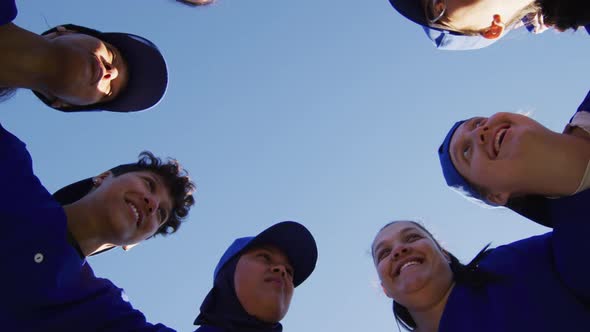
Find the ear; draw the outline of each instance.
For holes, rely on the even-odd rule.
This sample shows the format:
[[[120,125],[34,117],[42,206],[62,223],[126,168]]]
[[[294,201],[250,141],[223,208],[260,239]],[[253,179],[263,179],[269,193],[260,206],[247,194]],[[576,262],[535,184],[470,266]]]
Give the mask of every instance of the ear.
[[[500,15],[497,14],[493,16],[493,20],[490,27],[486,28],[481,34],[484,38],[489,39],[496,39],[500,37],[503,33],[505,26],[501,19]]]
[[[384,288],[382,281],[381,284],[380,284],[385,295],[389,298],[393,298],[392,296],[385,287]]]
[[[442,250],[443,255],[448,263],[450,264],[451,262],[451,258],[449,254],[446,250]]]
[[[66,28],[62,26],[58,26],[54,29],[56,29],[56,31],[43,35],[43,37],[50,40],[53,39],[57,38],[58,36],[70,33],[76,33],[76,31],[66,29]]]
[[[125,251],[131,250],[134,247],[138,245],[139,245],[139,243],[135,243],[135,244],[126,245],[122,246],[122,249]]]
[[[104,181],[104,180],[113,175],[114,174],[110,171],[106,171],[94,177],[93,178],[94,187],[99,187]]]
[[[497,193],[491,193],[486,195],[486,200],[496,205],[504,206],[507,202],[510,197],[510,194],[506,192],[501,192]]]

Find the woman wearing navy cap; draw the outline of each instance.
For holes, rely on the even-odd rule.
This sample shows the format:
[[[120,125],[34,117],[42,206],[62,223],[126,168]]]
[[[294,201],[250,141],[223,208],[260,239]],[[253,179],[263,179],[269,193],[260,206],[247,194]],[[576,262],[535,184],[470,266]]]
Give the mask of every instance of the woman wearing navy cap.
[[[512,332],[531,331],[542,332],[565,331],[586,331],[590,325],[590,267],[583,263],[590,248],[587,238],[590,233],[590,225],[584,217],[578,216],[560,224],[552,232],[528,238],[492,249],[485,248],[467,265],[463,264],[440,244],[424,226],[412,221],[395,221],[384,226],[377,234],[371,246],[372,257],[385,294],[393,300],[393,310],[396,321],[409,331],[430,332]]]
[[[553,132],[532,119],[522,115],[511,113],[498,113],[488,118],[478,117],[458,122],[452,127],[438,151],[444,176],[448,185],[459,190],[466,195],[494,206],[504,205],[529,218],[547,226],[552,226],[556,221],[574,212],[560,215],[557,211],[562,209],[561,205],[569,204],[586,206],[590,199],[590,155],[590,92],[561,134]]]
[[[201,305],[199,314],[195,321],[195,325],[200,325],[197,332],[279,332],[283,330],[280,321],[288,311],[294,289],[309,277],[315,268],[317,257],[317,247],[312,234],[301,224],[289,221],[273,225],[254,237],[237,238],[228,248],[219,261],[214,272],[214,285]]]
[[[32,160],[23,142],[0,125],[0,155],[2,159],[0,175],[0,219],[2,226],[0,237],[0,260],[4,267],[0,276],[0,322],[4,331],[169,331],[165,326],[148,324],[145,317],[128,303],[123,292],[107,279],[97,278],[85,258],[117,246],[126,249],[158,234],[165,235],[175,232],[193,204],[193,183],[175,160],[163,161],[149,153],[142,153],[138,162],[115,167],[94,176],[67,186],[51,195],[33,173]]]
[[[56,27],[45,32],[40,36],[17,26],[10,22],[16,17],[16,8],[14,0],[0,0],[0,81],[0,100],[12,96],[16,88],[24,88],[32,90],[46,104],[55,109],[68,112],[79,111],[105,110],[119,112],[129,112],[145,110],[157,104],[164,94],[167,86],[167,70],[164,58],[155,45],[145,38],[133,34],[121,33],[103,32],[75,25],[65,25]]]
[[[590,34],[590,4],[584,0],[521,0],[503,1],[481,0],[389,0],[392,6],[403,16],[422,27],[430,40],[434,43],[437,48],[445,50],[458,50],[479,49],[490,45],[503,36],[508,30],[524,26],[532,33],[540,33],[551,27],[563,31],[571,28],[576,29],[583,26]]]

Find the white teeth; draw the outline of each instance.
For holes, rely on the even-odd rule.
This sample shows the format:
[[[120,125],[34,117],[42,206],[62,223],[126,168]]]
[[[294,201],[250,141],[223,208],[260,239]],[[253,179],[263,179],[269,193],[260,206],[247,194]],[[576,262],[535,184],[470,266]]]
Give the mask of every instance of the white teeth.
[[[507,128],[506,128],[499,130],[495,137],[494,144],[494,148],[496,155],[499,153],[500,147],[500,141],[504,134],[507,130]]]
[[[421,264],[420,263],[419,261],[409,261],[402,265],[399,271],[400,271],[400,273],[407,267],[409,266]]]
[[[137,222],[139,218],[139,214],[136,207],[131,203],[128,204],[131,206],[131,207],[134,213],[135,217],[135,221]]]

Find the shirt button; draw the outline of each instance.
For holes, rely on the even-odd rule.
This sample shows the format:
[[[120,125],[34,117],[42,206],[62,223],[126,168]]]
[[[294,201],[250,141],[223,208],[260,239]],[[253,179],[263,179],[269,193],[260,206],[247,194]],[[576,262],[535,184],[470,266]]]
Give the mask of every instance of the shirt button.
[[[42,262],[44,258],[43,254],[39,253],[38,253],[34,255],[34,260],[36,263],[40,263]]]

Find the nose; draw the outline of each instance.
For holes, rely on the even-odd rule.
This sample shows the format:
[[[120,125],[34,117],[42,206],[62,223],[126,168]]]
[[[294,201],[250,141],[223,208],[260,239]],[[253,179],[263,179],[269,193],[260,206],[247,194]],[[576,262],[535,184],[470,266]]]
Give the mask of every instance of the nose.
[[[280,273],[280,275],[284,277],[286,274],[286,269],[284,265],[280,264],[279,265],[275,265],[272,269],[272,272],[275,273]]]
[[[472,132],[473,136],[473,137],[478,144],[484,144],[488,141],[489,137],[489,128],[485,123],[483,124],[477,125]]]
[[[392,256],[391,254],[392,259],[396,260],[410,253],[410,251],[409,247],[403,246],[396,248]]]
[[[103,79],[113,80],[117,78],[118,76],[118,69],[114,66],[112,64],[106,63],[104,64],[105,70],[103,75]]]
[[[159,204],[157,197],[156,197],[153,195],[147,195],[145,196],[144,197],[144,201],[145,203],[149,214],[153,214],[156,211]]]

